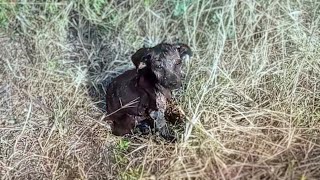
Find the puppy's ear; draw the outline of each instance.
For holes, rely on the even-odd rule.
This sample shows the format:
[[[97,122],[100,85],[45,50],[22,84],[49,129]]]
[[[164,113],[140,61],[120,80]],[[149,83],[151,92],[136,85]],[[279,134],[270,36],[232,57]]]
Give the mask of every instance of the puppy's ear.
[[[141,69],[145,67],[146,67],[147,63],[147,62],[150,58],[151,57],[149,53],[150,52],[150,48],[143,48],[139,49],[136,53],[131,56],[131,59],[137,70]]]
[[[180,55],[181,59],[185,60],[186,59],[190,58],[192,55],[193,54],[190,47],[188,45],[180,43],[179,43],[175,45],[177,46],[176,47]]]

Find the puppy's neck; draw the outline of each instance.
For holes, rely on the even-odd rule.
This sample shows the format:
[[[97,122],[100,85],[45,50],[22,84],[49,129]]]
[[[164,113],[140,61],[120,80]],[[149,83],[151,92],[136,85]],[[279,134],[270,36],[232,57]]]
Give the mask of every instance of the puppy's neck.
[[[155,88],[157,83],[157,81],[155,75],[149,69],[145,68],[143,69],[142,69],[137,72],[136,85],[138,87],[147,90],[151,90]]]
[[[164,95],[167,99],[171,99],[172,95],[171,96],[171,91],[165,88],[161,85],[160,84],[156,78],[156,77],[152,71],[149,69],[146,68],[139,70],[137,74],[137,86],[143,89],[149,94],[155,94],[155,92],[159,92]]]
[[[172,97],[172,95],[171,90],[165,88],[161,85],[160,84],[156,84],[156,87],[157,91],[164,95],[167,99],[171,99]]]
[[[149,68],[145,68],[138,70],[137,74],[138,78],[139,81],[139,77],[140,78],[143,78],[144,81],[152,86],[153,86],[158,83],[155,75]],[[139,84],[141,82],[138,82],[138,83]]]

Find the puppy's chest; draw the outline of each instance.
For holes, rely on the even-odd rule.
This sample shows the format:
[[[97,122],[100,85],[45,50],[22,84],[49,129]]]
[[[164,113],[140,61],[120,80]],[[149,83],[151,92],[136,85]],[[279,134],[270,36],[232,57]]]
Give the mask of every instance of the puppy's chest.
[[[164,95],[160,92],[153,92],[151,96],[149,93],[148,98],[148,102],[149,103],[145,104],[145,108],[147,108],[147,112],[156,111],[162,111],[164,112],[167,106],[167,99],[165,95]],[[145,100],[144,102],[146,102]]]
[[[167,100],[165,96],[166,95],[161,94],[163,93],[157,92],[156,93],[155,101],[156,106],[159,111],[163,111],[164,112],[166,108],[167,104]]]

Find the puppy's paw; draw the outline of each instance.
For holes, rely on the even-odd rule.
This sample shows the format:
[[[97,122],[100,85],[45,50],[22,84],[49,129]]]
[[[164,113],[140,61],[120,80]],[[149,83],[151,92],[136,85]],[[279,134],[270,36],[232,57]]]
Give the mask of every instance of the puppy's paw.
[[[151,133],[151,128],[147,122],[146,121],[142,121],[141,123],[137,125],[137,127],[142,135],[147,135]]]
[[[159,135],[167,141],[172,142],[176,142],[177,140],[177,136],[174,131],[173,131],[167,126],[164,127],[160,129],[159,130]]]

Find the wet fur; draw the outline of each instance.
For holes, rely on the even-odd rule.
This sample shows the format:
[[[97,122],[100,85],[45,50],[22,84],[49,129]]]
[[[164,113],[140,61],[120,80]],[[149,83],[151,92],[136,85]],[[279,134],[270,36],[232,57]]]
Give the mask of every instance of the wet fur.
[[[181,44],[169,44],[163,43],[151,48],[141,48],[133,55],[131,59],[136,68],[125,72],[114,79],[109,85],[107,89],[106,101],[108,114],[107,119],[111,122],[111,126],[113,134],[121,136],[126,134],[130,134],[137,125],[149,126],[158,130],[163,137],[170,139],[174,138],[169,132],[166,124],[165,113],[167,106],[167,101],[171,99],[171,90],[181,87],[181,65],[185,55],[191,56],[191,50],[187,45]]]

